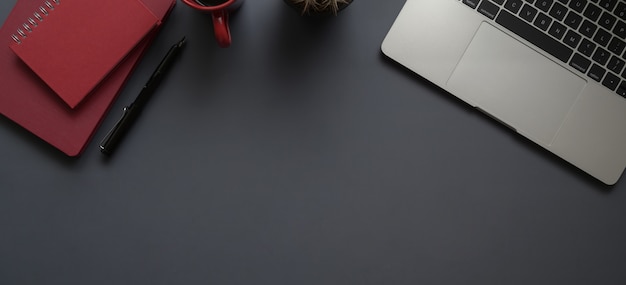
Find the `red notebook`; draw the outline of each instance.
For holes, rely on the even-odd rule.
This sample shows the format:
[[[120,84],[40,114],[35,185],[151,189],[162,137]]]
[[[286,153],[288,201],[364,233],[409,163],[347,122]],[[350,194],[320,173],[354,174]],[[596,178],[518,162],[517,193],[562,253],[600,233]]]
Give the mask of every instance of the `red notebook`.
[[[114,100],[139,60],[152,41],[158,28],[154,29],[119,64],[92,92],[83,102],[74,109],[70,108],[9,48],[9,42],[13,41],[11,36],[15,33],[17,27],[21,27],[25,20],[33,16],[33,11],[38,10],[42,3],[38,1],[26,0],[18,0],[16,4],[0,30],[0,39],[6,39],[6,44],[0,46],[0,85],[3,89],[0,93],[0,113],[14,122],[68,155],[75,156],[82,152]],[[176,0],[141,0],[157,18],[163,21],[175,5]],[[90,2],[106,2],[106,1],[88,1]],[[68,0],[61,0],[62,3]]]
[[[68,0],[42,0],[41,6],[34,10],[32,15],[24,20],[24,25],[18,26],[11,48],[53,91],[72,108],[76,107],[158,23],[156,16],[139,0],[108,0],[104,1]]]

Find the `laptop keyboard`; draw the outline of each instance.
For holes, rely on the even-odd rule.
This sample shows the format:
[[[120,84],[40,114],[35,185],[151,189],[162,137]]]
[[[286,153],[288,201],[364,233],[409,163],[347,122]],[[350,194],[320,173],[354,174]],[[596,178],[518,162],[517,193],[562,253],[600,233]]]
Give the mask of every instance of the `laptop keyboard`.
[[[592,79],[620,95],[626,98],[626,2],[619,0],[459,0],[464,4],[516,34]]]

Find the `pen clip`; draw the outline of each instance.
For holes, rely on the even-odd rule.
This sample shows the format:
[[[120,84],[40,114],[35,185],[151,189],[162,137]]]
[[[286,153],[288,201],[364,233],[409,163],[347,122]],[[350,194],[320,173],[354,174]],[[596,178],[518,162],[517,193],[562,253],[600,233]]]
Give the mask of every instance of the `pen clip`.
[[[127,106],[123,108],[123,112],[121,117],[116,123],[114,126],[107,134],[103,139],[100,144],[100,148],[102,152],[109,152],[108,147],[111,141],[111,139],[113,135],[119,128],[119,127],[124,120],[128,115],[129,111],[129,106]]]

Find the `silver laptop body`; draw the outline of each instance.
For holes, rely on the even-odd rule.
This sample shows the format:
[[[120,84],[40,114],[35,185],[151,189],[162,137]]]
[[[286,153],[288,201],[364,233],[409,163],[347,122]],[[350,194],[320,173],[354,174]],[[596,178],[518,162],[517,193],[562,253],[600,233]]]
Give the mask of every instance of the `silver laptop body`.
[[[624,49],[621,45],[626,37],[625,11],[626,5],[623,0],[554,0],[550,1],[502,0],[408,0],[382,43],[382,50],[385,55],[511,128],[522,135],[605,183],[611,185],[617,182],[626,165],[626,97],[626,81],[624,77]],[[584,19],[587,13],[591,16],[591,20]],[[607,36],[607,32],[618,35]]]

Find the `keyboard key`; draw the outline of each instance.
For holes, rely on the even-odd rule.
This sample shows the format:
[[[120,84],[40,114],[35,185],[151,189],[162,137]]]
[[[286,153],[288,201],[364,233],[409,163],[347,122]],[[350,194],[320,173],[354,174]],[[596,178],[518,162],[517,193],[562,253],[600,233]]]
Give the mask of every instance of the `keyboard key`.
[[[539,14],[535,20],[534,23],[535,26],[544,31],[546,31],[549,27],[552,22],[552,20],[550,17],[543,13],[539,13]]]
[[[607,62],[610,56],[610,53],[607,51],[601,48],[597,48],[592,58],[595,61],[601,65],[604,66]]]
[[[577,53],[572,57],[570,64],[570,65],[579,71],[583,74],[587,72],[587,70],[591,64],[591,61],[581,55]]]
[[[464,5],[465,4],[473,9],[475,9],[478,5],[480,1],[481,0],[463,0]]]
[[[588,57],[591,57],[597,45],[587,39],[583,39],[578,49],[579,52]]]
[[[529,22],[533,22],[534,19],[538,12],[538,10],[531,6],[527,4],[525,4],[521,10],[520,14],[519,15],[525,20]]]
[[[483,1],[478,8],[478,11],[482,14],[486,16],[490,19],[494,19],[499,11],[501,9],[496,5],[494,4],[489,1]]]
[[[608,47],[609,51],[617,55],[621,55],[624,50],[624,49],[626,46],[626,42],[625,42],[621,40],[616,37],[613,37]]]
[[[625,64],[625,62],[619,58],[615,56],[612,56],[607,65],[607,68],[611,71],[617,74],[620,74]]]
[[[559,3],[554,3],[554,4],[549,14],[556,19],[560,21],[562,21],[565,17],[568,10],[565,6]]]
[[[589,77],[598,82],[600,82],[606,72],[606,70],[600,66],[596,64],[592,64],[594,65],[590,68],[588,75]]]
[[[602,82],[603,85],[613,91],[615,91],[620,81],[619,77],[609,72],[606,76],[604,80]]]
[[[594,42],[595,42],[601,46],[606,47],[611,39],[611,37],[612,37],[610,33],[602,29],[599,29],[596,34],[594,38],[593,37]]]
[[[570,8],[580,13],[582,12],[587,4],[587,0],[572,0],[569,5]]]
[[[601,0],[600,2],[600,6],[607,10],[612,11],[613,11],[614,8],[617,2],[617,0]]]
[[[588,20],[585,20],[581,25],[579,31],[580,33],[589,38],[592,38],[594,34],[597,29],[597,26],[593,23]]]
[[[563,62],[567,62],[572,55],[573,51],[565,45],[545,34],[539,30],[508,12],[504,10],[502,10],[496,20],[497,23],[503,26],[519,36],[525,39]]]
[[[524,3],[520,0],[507,0],[507,1],[504,7],[508,10],[515,14],[519,11],[523,4]]]
[[[596,21],[599,17],[602,12],[601,8],[593,4],[589,4],[585,10],[584,15],[587,18],[592,21]]]
[[[620,2],[617,6],[616,10],[614,12],[615,15],[621,19],[626,21],[626,3]]]
[[[578,29],[578,28],[582,21],[582,16],[579,15],[571,11],[570,11],[564,21],[565,24],[571,28],[575,30]]]
[[[626,39],[626,23],[622,22],[623,21],[618,21],[613,31],[617,36],[623,39]]]
[[[560,40],[563,38],[567,29],[566,27],[558,22],[554,22],[550,28],[548,32],[551,35]]]
[[[576,48],[582,37],[582,36],[572,30],[569,30],[565,36],[564,41],[564,43],[573,48]]]
[[[553,0],[540,0],[535,3],[535,7],[536,7],[544,12],[548,12],[550,8],[553,3]]]
[[[500,5],[504,4],[505,0],[493,0],[494,3],[495,1],[495,3]]]
[[[604,12],[600,18],[600,19],[598,22],[601,26],[608,30],[611,30],[616,21],[616,17],[612,15],[607,12]]]

